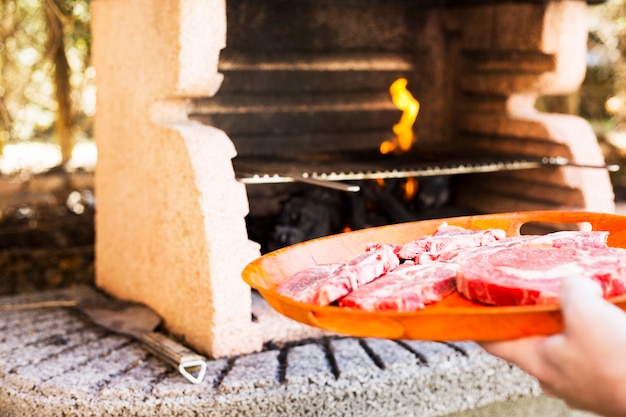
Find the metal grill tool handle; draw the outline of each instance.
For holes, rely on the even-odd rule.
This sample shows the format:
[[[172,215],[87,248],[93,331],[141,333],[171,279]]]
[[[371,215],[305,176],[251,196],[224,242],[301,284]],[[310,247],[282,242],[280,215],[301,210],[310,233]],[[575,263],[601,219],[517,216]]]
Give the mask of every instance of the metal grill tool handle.
[[[165,335],[156,332],[142,334],[138,339],[145,345],[148,350],[176,368],[186,379],[195,384],[201,383],[206,372],[206,360],[201,356],[182,345],[174,341]]]

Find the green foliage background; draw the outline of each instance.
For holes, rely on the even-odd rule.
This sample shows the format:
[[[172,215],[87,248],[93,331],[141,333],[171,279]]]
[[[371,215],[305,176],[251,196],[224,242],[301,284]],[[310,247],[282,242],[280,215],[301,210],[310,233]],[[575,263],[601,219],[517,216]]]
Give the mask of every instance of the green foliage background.
[[[89,66],[91,44],[89,0],[0,0],[0,150],[4,144],[22,141],[56,142],[60,145],[64,162],[69,159],[75,140],[91,137],[91,117],[95,109],[94,69]]]

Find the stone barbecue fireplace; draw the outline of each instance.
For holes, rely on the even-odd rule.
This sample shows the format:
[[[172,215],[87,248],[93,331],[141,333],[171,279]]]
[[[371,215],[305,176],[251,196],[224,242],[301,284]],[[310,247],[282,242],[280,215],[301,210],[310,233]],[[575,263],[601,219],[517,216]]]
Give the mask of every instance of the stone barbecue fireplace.
[[[98,97],[95,134],[100,156],[96,173],[97,215],[97,285],[113,295],[150,304],[164,319],[166,328],[201,353],[220,359],[261,350],[268,337],[251,318],[251,291],[240,278],[243,267],[261,254],[261,245],[249,235],[250,219],[277,214],[279,196],[295,191],[355,184],[354,177],[341,182],[327,176],[310,177],[316,166],[324,166],[320,174],[372,172],[383,178],[394,166],[407,172],[402,179],[421,175],[411,172],[424,149],[453,150],[471,159],[478,155],[510,155],[533,163],[546,157],[567,158],[567,166],[535,166],[531,169],[501,168],[491,173],[460,172],[452,176],[454,205],[479,213],[558,208],[613,212],[613,194],[607,170],[573,165],[603,166],[604,159],[589,123],[575,116],[537,112],[534,107],[537,97],[575,92],[585,75],[587,2],[582,1],[342,0],[169,0],[164,2],[95,0],[93,4],[94,63],[97,71]],[[394,80],[402,77],[408,81],[408,88],[420,104],[414,149],[392,161],[392,167],[381,166],[380,142],[395,139],[391,128],[401,115],[386,91]]]
[[[279,315],[241,279],[243,268],[271,247],[261,231],[285,218],[302,218],[309,207],[294,203],[303,194],[326,209],[311,216],[317,220],[345,205],[352,208],[338,226],[354,228],[447,215],[545,209],[578,209],[614,212],[613,192],[601,151],[589,123],[575,116],[540,113],[533,108],[537,97],[576,91],[585,73],[587,2],[538,0],[133,0],[93,0],[92,7],[93,56],[98,86],[95,133],[98,149],[96,176],[96,285],[113,296],[148,303],[165,321],[157,330],[177,339],[207,357],[205,374],[194,384],[134,339],[100,328],[67,306],[95,295],[90,285],[0,298],[0,414],[4,416],[298,416],[378,416],[471,417],[590,416],[569,410],[563,402],[543,396],[538,381],[515,366],[488,354],[473,341],[430,341],[348,337],[309,327]],[[421,105],[414,125],[407,131],[417,138],[408,152],[382,155],[380,143],[397,140],[392,128],[403,114],[390,99],[389,88],[399,78]],[[418,198],[448,195],[446,206],[432,203],[424,211],[412,200],[398,199],[386,190],[416,181]],[[273,245],[285,244],[334,231],[316,228],[312,234],[285,233]],[[371,195],[389,217],[371,216]],[[26,304],[51,308],[11,309]]]

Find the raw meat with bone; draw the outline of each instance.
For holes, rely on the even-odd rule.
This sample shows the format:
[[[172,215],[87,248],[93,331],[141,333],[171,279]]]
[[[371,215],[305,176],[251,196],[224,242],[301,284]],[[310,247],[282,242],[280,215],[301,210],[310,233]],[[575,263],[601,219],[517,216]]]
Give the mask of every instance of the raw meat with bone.
[[[593,279],[601,285],[607,298],[626,292],[626,250],[607,247],[608,231],[564,231],[547,234],[506,237],[504,230],[492,229],[475,231],[444,223],[432,234],[405,244],[369,244],[366,251],[345,262],[337,264],[318,265],[299,272],[278,287],[278,292],[298,301],[325,306],[339,300],[341,306],[371,310],[408,309],[422,308],[425,304],[438,301],[446,295],[451,283],[455,282],[459,292],[467,298],[487,304],[506,305],[556,304],[560,280],[564,276],[577,275]],[[456,276],[442,278],[440,282],[420,274],[413,263],[438,266],[445,275],[445,265],[459,269]],[[399,258],[415,258],[398,267]]]
[[[458,268],[456,264],[433,263],[422,265],[406,262],[372,282],[353,291],[339,301],[339,306],[360,309],[370,311],[413,311],[421,309],[427,304],[439,301],[455,291],[455,279]]]
[[[397,256],[401,259],[413,260],[415,263],[422,264],[439,261],[440,257],[444,256],[448,262],[452,260],[454,256],[461,249],[478,247],[502,240],[506,238],[506,232],[500,229],[472,230],[457,226],[452,226],[444,223],[438,227],[432,235],[423,237],[404,244],[386,244],[392,247]],[[368,250],[379,248],[384,245],[374,243],[368,246]]]
[[[280,284],[277,288],[278,292],[297,301],[310,302],[315,299],[319,288],[326,282],[339,267],[340,263],[333,263],[331,264],[321,264],[310,267],[298,272],[289,279]]]
[[[398,266],[400,262],[390,246],[385,246],[376,250],[364,252],[344,262],[337,264],[317,265],[299,272],[279,285],[277,289],[278,292],[297,301],[319,305],[328,305],[346,295],[353,290],[372,281]]]

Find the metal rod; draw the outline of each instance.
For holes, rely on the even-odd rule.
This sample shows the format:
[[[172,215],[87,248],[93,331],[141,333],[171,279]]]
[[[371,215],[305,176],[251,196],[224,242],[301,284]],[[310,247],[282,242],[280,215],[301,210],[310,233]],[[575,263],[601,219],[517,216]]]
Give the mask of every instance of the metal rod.
[[[567,166],[581,168],[603,169],[612,172],[616,172],[620,170],[620,166],[616,164],[595,165],[591,164],[586,164],[576,163],[570,162],[567,158],[561,157],[546,157],[542,158],[543,165],[563,166]]]
[[[360,191],[360,186],[356,185],[333,181],[322,180],[308,177],[303,177],[296,176],[292,177],[294,181],[305,183],[318,186],[334,189],[347,192],[356,192]]]

